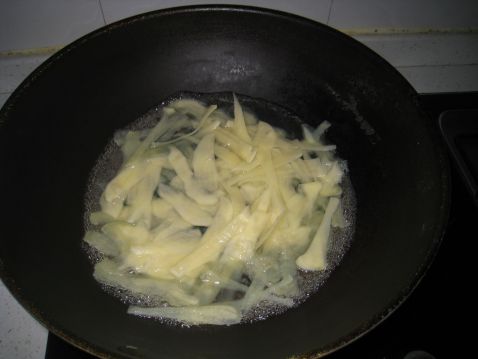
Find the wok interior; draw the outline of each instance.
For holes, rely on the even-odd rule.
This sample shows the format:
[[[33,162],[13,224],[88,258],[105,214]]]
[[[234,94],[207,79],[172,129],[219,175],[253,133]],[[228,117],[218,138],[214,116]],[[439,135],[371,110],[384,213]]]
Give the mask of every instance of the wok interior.
[[[298,18],[249,10],[216,9],[163,12],[120,23],[82,39],[53,57],[13,95],[2,114],[4,122],[0,128],[3,203],[8,212],[2,219],[4,237],[0,246],[4,280],[23,302],[56,332],[78,345],[96,352],[127,356],[179,358],[221,358],[276,357],[314,351],[327,351],[343,344],[373,325],[406,295],[422,273],[439,241],[446,188],[442,160],[415,102],[415,93],[400,75],[382,60],[354,41],[330,29]],[[328,138],[337,145],[339,156],[347,160],[357,197],[357,218],[355,238],[343,261],[319,292],[300,306],[261,322],[225,327],[173,327],[126,314],[126,306],[102,290],[92,277],[92,267],[81,247],[83,233],[84,197],[88,176],[98,157],[116,129],[123,127],[172,94],[182,91],[207,92],[232,91],[276,103],[288,108],[313,126],[325,119],[333,123]]]

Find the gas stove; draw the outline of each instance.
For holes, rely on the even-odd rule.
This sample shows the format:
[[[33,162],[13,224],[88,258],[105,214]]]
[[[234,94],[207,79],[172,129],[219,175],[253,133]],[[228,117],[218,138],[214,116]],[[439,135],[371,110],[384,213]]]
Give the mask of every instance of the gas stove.
[[[478,108],[478,92],[471,93],[457,93],[421,95],[419,99],[421,106],[429,116],[429,120],[438,128],[440,115],[446,111],[459,109],[463,110],[462,115],[468,118],[467,128],[460,128],[463,122],[456,112],[444,114],[441,121],[441,129],[455,151],[450,154],[451,166],[452,196],[449,223],[439,251],[430,269],[417,288],[404,303],[382,323],[373,330],[341,350],[327,357],[331,359],[358,358],[383,359],[411,359],[456,358],[468,356],[473,342],[468,341],[476,312],[476,295],[473,289],[476,253],[471,249],[477,239],[478,203],[474,203],[470,185],[477,182],[476,171],[478,167],[478,113],[471,110]],[[45,359],[64,358],[92,358],[94,357],[72,346],[50,332],[46,352]],[[456,163],[457,152],[468,169],[469,178],[464,180],[461,166]]]

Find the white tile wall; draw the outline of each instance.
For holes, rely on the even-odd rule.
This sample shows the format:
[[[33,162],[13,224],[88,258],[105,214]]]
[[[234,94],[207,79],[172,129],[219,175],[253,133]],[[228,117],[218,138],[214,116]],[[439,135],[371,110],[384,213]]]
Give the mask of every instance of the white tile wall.
[[[402,72],[418,91],[457,91],[462,89],[453,78],[457,73],[467,72],[472,80],[478,72],[478,62],[476,56],[478,49],[478,0],[361,0],[298,0],[293,2],[284,0],[261,0],[251,1],[209,0],[208,3],[237,3],[268,7],[298,14],[352,33],[372,32],[377,29],[383,32],[408,31],[412,34],[370,35],[354,36],[397,67],[415,67]],[[136,14],[161,8],[204,3],[200,0],[43,0],[2,0],[0,4],[0,94],[8,93],[41,61],[41,57],[27,58],[6,58],[5,51],[30,49],[67,44],[82,35],[105,24]],[[427,82],[427,87],[420,82],[428,80],[426,76],[436,70],[424,71],[422,66],[444,66],[438,83],[435,78]],[[452,31],[445,34],[422,34],[429,28],[440,31]],[[478,90],[478,84],[470,83],[467,89]],[[463,29],[471,29],[471,33],[463,33]],[[410,76],[421,72],[420,76]],[[435,82],[440,87],[432,87]],[[460,70],[454,67],[465,66]]]
[[[106,22],[110,23],[114,21],[140,13],[169,7],[178,6],[204,4],[238,4],[272,8],[283,11],[290,12],[325,23],[329,14],[330,5],[333,0],[297,0],[293,1],[285,0],[245,0],[241,1],[227,0],[211,0],[207,1],[195,0],[137,0],[133,1],[129,0],[101,0],[101,2]]]
[[[0,107],[4,104],[10,94],[26,76],[50,55],[40,48],[65,45],[85,34],[108,23],[136,14],[166,7],[205,3],[234,3],[267,7],[298,14],[329,25],[352,34],[360,41],[381,55],[399,70],[419,92],[478,91],[478,0],[298,0],[294,1],[280,0],[221,0],[41,0],[0,0]],[[46,330],[27,314],[0,282],[0,358],[44,358]],[[27,52],[29,56],[19,56]]]
[[[24,79],[45,60],[48,58],[48,55],[32,55],[28,56],[12,56],[0,57],[0,94],[11,93],[19,84]]]
[[[452,89],[452,91],[460,92],[469,91],[477,91],[478,87],[478,76],[477,65],[452,66],[420,66],[398,67],[398,70],[410,83],[415,84],[415,89],[421,93],[448,92]]]
[[[354,37],[376,52],[398,69],[401,74],[410,82],[419,93],[453,92],[466,91],[478,91],[478,34],[435,34],[403,35],[365,35]]]
[[[79,1],[57,0],[0,0],[0,52],[2,51],[64,45],[93,30],[104,25],[104,22],[98,0],[83,0]]]
[[[431,28],[459,28],[478,27],[478,2],[475,0],[364,0],[360,1],[354,0],[333,0],[329,22],[331,26],[338,28]]]
[[[411,34],[407,35],[365,35],[355,36],[355,38],[379,54],[396,67],[405,66],[426,66],[449,65],[467,65],[478,64],[478,34],[420,34],[416,35]]]

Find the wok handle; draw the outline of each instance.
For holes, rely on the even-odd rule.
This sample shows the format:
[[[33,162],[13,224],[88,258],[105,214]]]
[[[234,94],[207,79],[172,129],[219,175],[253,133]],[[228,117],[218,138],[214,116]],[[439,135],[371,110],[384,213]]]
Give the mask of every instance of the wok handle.
[[[451,154],[451,156],[456,165],[475,204],[478,208],[478,109],[470,109],[466,110],[451,110],[441,113],[439,117],[439,123],[440,129]]]

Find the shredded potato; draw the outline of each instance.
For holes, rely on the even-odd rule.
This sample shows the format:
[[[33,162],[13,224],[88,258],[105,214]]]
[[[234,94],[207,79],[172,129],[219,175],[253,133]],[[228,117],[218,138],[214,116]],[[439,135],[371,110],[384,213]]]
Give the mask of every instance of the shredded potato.
[[[101,211],[92,213],[89,221],[99,229],[87,231],[84,240],[104,256],[95,266],[94,277],[100,282],[139,294],[159,297],[165,304],[153,307],[131,306],[127,313],[152,317],[167,318],[190,324],[228,325],[240,322],[246,313],[262,302],[291,307],[298,292],[298,270],[317,271],[326,270],[330,228],[347,226],[340,201],[345,164],[334,156],[335,146],[323,144],[321,137],[331,124],[323,121],[315,130],[303,125],[303,140],[287,138],[283,130],[277,129],[244,110],[234,94],[233,119],[215,106],[208,106],[191,99],[176,100],[163,108],[161,121],[151,130],[117,132],[115,139],[124,156],[123,165],[104,190],[100,200]]]

